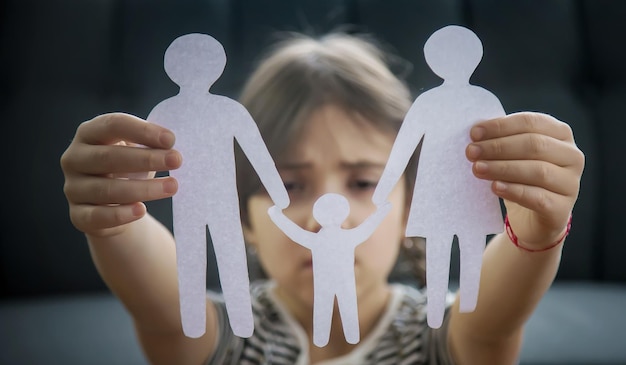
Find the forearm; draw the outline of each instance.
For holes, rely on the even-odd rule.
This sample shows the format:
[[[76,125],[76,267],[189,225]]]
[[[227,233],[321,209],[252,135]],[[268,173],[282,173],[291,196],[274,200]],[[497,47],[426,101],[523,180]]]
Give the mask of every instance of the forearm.
[[[552,283],[559,266],[561,254],[561,245],[543,252],[527,252],[515,246],[504,233],[493,238],[485,251],[481,275],[478,303],[475,311],[470,313],[458,313],[458,297],[453,306],[450,321],[450,337],[455,353],[469,354],[473,352],[476,354],[467,358],[478,358],[483,349],[490,348],[487,352],[490,356],[501,356],[508,359],[514,358],[519,349],[524,324],[530,316],[540,300]]]
[[[174,240],[169,231],[150,215],[146,214],[143,218],[129,224],[128,228],[122,233],[114,236],[106,237],[87,236],[92,257],[98,271],[107,285],[123,303],[139,326],[148,327],[157,331],[167,331],[180,328],[180,321]]]
[[[515,233],[521,247],[535,252],[529,252],[513,244],[507,234],[500,234],[491,241],[484,254],[477,308],[473,313],[458,313],[458,302],[451,312],[449,337],[451,350],[459,364],[514,364],[520,350],[524,324],[554,280],[560,262],[562,243],[557,244],[569,231],[568,217],[578,196],[581,176],[584,168],[584,155],[575,144],[571,128],[566,124],[544,114],[532,113],[517,113],[512,115],[478,123],[469,131],[473,142],[466,148],[466,157],[473,163],[472,170],[475,177],[492,182],[492,190],[505,204],[510,231]]]
[[[66,179],[64,190],[70,210],[70,218],[77,229],[86,233],[93,260],[102,278],[132,315],[137,333],[145,353],[152,363],[201,364],[206,360],[213,348],[216,332],[214,307],[207,303],[207,334],[199,339],[188,339],[182,331],[178,293],[175,247],[173,238],[166,228],[145,212],[144,202],[173,197],[177,190],[177,181],[172,177],[141,179],[113,178],[144,171],[165,171],[179,168],[183,160],[179,153],[172,149],[175,136],[168,130],[130,115],[115,113],[99,116],[88,122],[82,123],[70,145],[61,158],[61,165]],[[142,144],[145,148],[129,147]]]

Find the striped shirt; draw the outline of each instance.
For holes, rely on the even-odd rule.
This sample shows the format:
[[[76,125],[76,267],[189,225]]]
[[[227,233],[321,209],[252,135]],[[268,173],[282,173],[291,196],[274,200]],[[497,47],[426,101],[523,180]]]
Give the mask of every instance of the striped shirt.
[[[371,364],[384,365],[444,365],[453,364],[447,349],[447,319],[440,329],[431,329],[426,322],[426,302],[425,295],[416,289],[407,285],[393,284],[391,297],[384,314],[370,334],[364,339],[349,353],[338,358],[317,363],[317,365],[343,365],[352,364],[367,365]],[[270,281],[252,283],[251,290],[253,311],[255,322],[255,330],[250,338],[240,338],[234,335],[229,326],[225,307],[223,301],[214,299],[219,320],[220,338],[217,345],[216,351],[208,362],[209,365],[240,364],[304,365],[309,364],[308,346],[309,342],[302,328],[273,294],[274,283]]]

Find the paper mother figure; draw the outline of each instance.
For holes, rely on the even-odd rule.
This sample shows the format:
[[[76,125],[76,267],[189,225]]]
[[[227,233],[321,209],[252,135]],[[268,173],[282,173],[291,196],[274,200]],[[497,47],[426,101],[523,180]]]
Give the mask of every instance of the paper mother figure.
[[[481,41],[472,31],[460,26],[447,26],[433,33],[424,46],[425,59],[432,70],[444,80],[443,84],[419,95],[408,112],[396,139],[387,164],[373,196],[374,203],[379,204],[384,201],[403,173],[412,153],[423,138],[414,191],[407,224],[406,237],[426,237],[427,312],[429,327],[438,328],[442,325],[449,275],[451,246],[455,234],[458,238],[460,253],[460,311],[469,312],[475,309],[478,294],[482,256],[486,243],[486,235],[503,232],[503,221],[498,197],[492,193],[489,182],[473,177],[471,163],[465,158],[465,148],[470,142],[469,128],[479,121],[504,116],[505,112],[498,99],[489,91],[469,83],[470,77],[480,62],[483,52]]]
[[[173,214],[173,229],[175,238],[182,324],[185,335],[196,338],[204,334],[206,325],[206,244],[207,226],[214,247],[221,284],[227,311],[234,334],[241,337],[251,337],[254,327],[249,290],[249,280],[235,178],[234,153],[234,139],[240,145],[276,205],[284,208],[289,205],[289,197],[255,123],[245,108],[234,100],[210,93],[209,89],[221,75],[226,65],[226,56],[222,45],[211,36],[203,34],[187,34],[174,40],[165,52],[164,65],[167,76],[181,88],[178,94],[159,103],[150,113],[147,120],[172,130],[176,136],[176,146],[183,158],[182,167],[169,173],[179,181],[179,190],[172,200]]]

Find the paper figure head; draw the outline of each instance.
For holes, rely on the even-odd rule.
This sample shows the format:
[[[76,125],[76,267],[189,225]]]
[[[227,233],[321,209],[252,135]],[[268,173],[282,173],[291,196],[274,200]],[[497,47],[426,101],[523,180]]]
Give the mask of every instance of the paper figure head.
[[[208,35],[204,34],[193,33],[181,36],[174,40],[166,50],[164,58],[164,68],[171,80],[181,87],[197,86],[207,89],[220,77],[224,70],[226,63],[226,55],[223,47],[220,42]]]
[[[314,204],[313,209],[313,215],[316,220],[322,227],[327,226],[340,226],[347,218],[350,212],[350,208],[348,200],[343,195],[332,193],[327,193],[318,198]]]
[[[469,79],[481,60],[483,53],[483,48],[480,39],[470,30],[464,27],[451,25],[440,29],[431,35],[425,44],[424,51],[426,61],[433,72],[448,82],[457,83],[468,83]]]

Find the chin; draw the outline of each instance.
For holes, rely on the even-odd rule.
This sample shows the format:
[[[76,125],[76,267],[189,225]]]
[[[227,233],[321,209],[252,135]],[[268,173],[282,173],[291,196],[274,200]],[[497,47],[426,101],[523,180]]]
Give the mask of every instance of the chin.
[[[276,280],[277,286],[277,293],[283,302],[288,298],[291,298],[298,301],[300,305],[311,306],[312,308],[314,295],[312,274],[310,277],[298,280],[294,280],[294,277],[290,277],[288,281]]]

